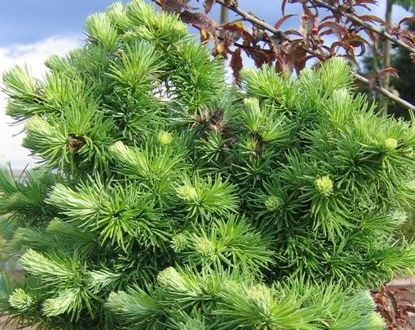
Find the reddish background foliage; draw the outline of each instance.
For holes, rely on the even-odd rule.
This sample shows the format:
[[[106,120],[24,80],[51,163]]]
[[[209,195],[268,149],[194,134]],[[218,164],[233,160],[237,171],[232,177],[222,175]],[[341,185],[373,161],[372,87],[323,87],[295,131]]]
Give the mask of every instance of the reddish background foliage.
[[[393,43],[405,48],[411,52],[415,51],[415,34],[404,28],[406,23],[415,21],[413,17],[405,18],[395,26],[386,26],[382,19],[369,13],[376,4],[376,0],[282,0],[281,5],[282,16],[272,26],[253,15],[240,9],[236,0],[209,0],[201,1],[199,8],[193,8],[190,0],[153,0],[165,10],[178,13],[183,21],[192,25],[200,31],[201,42],[213,42],[214,55],[229,58],[237,83],[242,65],[243,54],[252,59],[256,66],[261,66],[265,63],[274,66],[277,72],[285,71],[292,72],[298,72],[303,69],[308,61],[313,60],[317,62],[336,56],[344,57],[357,65],[357,58],[365,53],[367,49],[380,47],[386,36],[392,39]],[[209,15],[214,5],[225,6],[240,16],[239,20],[220,25],[213,19]],[[302,15],[285,15],[287,8],[290,4],[296,4],[302,7]],[[371,82],[376,81],[388,74],[398,74],[390,68],[384,68],[378,75],[369,78]],[[287,22],[296,19],[299,29],[283,29]]]
[[[415,329],[415,290],[414,285],[390,285],[382,288],[378,291],[371,294],[376,304],[376,308],[386,322],[388,330],[410,330]]]

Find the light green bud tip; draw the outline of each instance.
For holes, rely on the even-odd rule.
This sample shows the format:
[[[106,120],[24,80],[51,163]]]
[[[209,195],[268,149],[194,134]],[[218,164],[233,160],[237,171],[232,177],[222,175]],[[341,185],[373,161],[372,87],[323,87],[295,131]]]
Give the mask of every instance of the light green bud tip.
[[[256,140],[252,138],[250,138],[246,143],[246,147],[248,151],[254,152],[257,148],[257,142],[258,144],[257,140]]]
[[[333,96],[339,100],[345,100],[350,97],[349,90],[348,92],[347,88],[339,88],[333,92]]]
[[[195,188],[191,186],[186,184],[186,185],[181,186],[176,189],[177,194],[180,199],[187,201],[192,201],[197,200],[198,196],[197,192]]]
[[[13,291],[13,292],[9,297],[9,302],[11,306],[17,309],[22,310],[26,309],[33,305],[34,302],[32,297],[31,297],[22,289],[18,288]]]
[[[182,251],[186,248],[188,243],[187,238],[184,234],[180,233],[172,237],[171,246],[175,252],[179,252]]]
[[[405,154],[406,156],[411,158],[414,157],[414,151],[412,147],[408,147],[407,149],[406,147]]]
[[[165,287],[172,287],[176,289],[184,288],[184,284],[182,276],[172,267],[168,267],[159,273],[157,277],[157,281],[160,286]]]
[[[50,130],[50,126],[43,120],[39,117],[38,116],[34,116],[27,120],[25,126],[26,130],[30,132],[39,132],[43,134],[48,134]]]
[[[162,132],[159,132],[157,137],[160,144],[165,145],[167,145],[171,143],[173,139],[171,133],[164,131],[160,131]]]
[[[250,110],[256,111],[260,111],[259,103],[258,99],[254,98],[245,98],[244,101],[245,107]]]
[[[262,284],[258,284],[260,285],[255,285],[251,287],[247,290],[247,296],[252,300],[258,303],[266,304],[272,300],[272,297],[269,288]]]
[[[391,151],[395,150],[398,146],[398,141],[394,138],[386,138],[384,142],[384,148],[385,146],[386,150]]]
[[[114,153],[115,154],[122,155],[128,152],[128,148],[125,146],[123,142],[119,141],[117,141],[109,147],[110,152]]]
[[[314,181],[314,184],[316,188],[321,194],[325,196],[329,196],[332,193],[333,189],[333,182],[330,178],[329,176],[324,176],[319,178]]]
[[[198,240],[197,240],[195,244],[195,250],[203,256],[208,257],[213,255],[214,254],[215,254],[215,244],[206,238],[202,238]]]
[[[357,296],[360,303],[366,306],[372,306],[370,307],[374,310],[376,307],[376,305],[374,301],[372,296],[369,291],[363,291]]]
[[[268,211],[275,211],[279,209],[281,205],[282,202],[280,198],[276,196],[269,196],[265,201],[265,205]]]
[[[386,324],[381,315],[376,312],[372,312],[369,317],[370,327],[370,329],[380,329],[378,330],[384,329],[386,328]]]

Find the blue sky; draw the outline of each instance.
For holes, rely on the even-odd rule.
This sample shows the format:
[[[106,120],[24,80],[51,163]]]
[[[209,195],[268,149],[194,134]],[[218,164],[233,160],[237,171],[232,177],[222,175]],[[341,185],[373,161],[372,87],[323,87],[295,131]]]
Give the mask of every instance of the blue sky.
[[[68,51],[81,45],[84,38],[83,27],[86,18],[92,13],[103,10],[114,1],[110,0],[0,0],[0,74],[17,64],[22,65],[26,63],[35,76],[41,77],[44,71],[43,62],[52,54],[64,55]],[[6,102],[5,95],[0,93],[0,164],[10,162],[13,167],[22,168],[28,163],[34,165],[34,160],[28,156],[28,151],[20,146],[23,135],[18,133],[22,130],[21,126],[10,126],[11,120],[3,113]],[[281,1],[273,0],[239,0],[240,7],[253,12],[258,16],[273,24],[281,16],[280,7]],[[398,7],[394,7],[394,22],[409,14]],[[379,5],[373,13],[382,17],[384,12],[384,6],[385,0],[379,0]],[[293,14],[298,13],[298,5],[287,5],[287,14]],[[298,24],[298,17],[291,20],[294,29]]]
[[[0,47],[15,44],[23,44],[38,41],[53,36],[69,36],[82,38],[82,28],[86,17],[95,12],[105,9],[113,1],[109,0],[7,0],[2,0],[0,6]],[[254,12],[260,17],[265,19],[272,23],[280,16],[280,1],[272,0],[240,0],[239,3],[242,8],[248,9]],[[287,13],[296,13],[298,5],[287,5]],[[377,12],[382,15],[383,11],[383,1],[381,0]],[[400,17],[403,11],[396,7],[395,10],[395,17]]]
[[[59,35],[64,36],[82,36],[82,27],[86,17],[94,12],[103,10],[113,1],[109,0],[12,0],[2,0],[0,6],[0,47],[6,45],[28,43]]]

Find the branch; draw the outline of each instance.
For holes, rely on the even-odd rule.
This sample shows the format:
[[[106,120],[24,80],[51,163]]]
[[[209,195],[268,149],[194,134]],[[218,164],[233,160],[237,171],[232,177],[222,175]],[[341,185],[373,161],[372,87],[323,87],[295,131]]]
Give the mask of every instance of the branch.
[[[216,2],[220,4],[222,6],[229,8],[229,9],[243,18],[247,21],[251,22],[254,25],[260,26],[264,29],[270,31],[268,32],[277,33],[280,32],[277,30],[272,26],[263,20],[262,20],[255,16],[245,11],[234,5],[226,5],[225,1],[221,0],[217,0]]]
[[[216,2],[222,6],[229,8],[232,11],[240,16],[244,19],[252,24],[265,30],[270,32],[275,35],[281,34],[281,32],[269,24],[255,16],[243,10],[236,6],[232,5],[226,5],[223,0],[217,0]],[[372,86],[371,82],[366,78],[356,73],[353,73],[355,79],[368,85],[384,96],[391,100],[395,102],[405,109],[409,109],[415,112],[415,106],[404,100],[400,98],[386,89],[380,86]],[[399,45],[402,44],[404,48],[410,51],[415,53],[415,49],[414,49],[395,38],[384,32],[372,27],[369,25],[371,30],[375,29],[374,33],[375,32],[380,34],[386,37],[389,36],[389,40]],[[337,9],[319,0],[314,0],[315,2],[320,3],[325,6],[331,10],[337,10]],[[366,27],[367,23],[362,21],[357,18],[353,18],[356,20],[360,23],[360,22]],[[349,14],[343,14],[346,15],[351,15]],[[289,40],[288,38],[285,39]]]
[[[225,1],[223,0],[217,0],[216,2],[222,6],[227,8],[229,9],[240,16],[247,21],[254,25],[270,32],[274,34],[280,34],[281,32],[266,22],[251,14],[245,11],[234,5],[226,5]]]
[[[337,8],[321,0],[313,0],[313,2],[332,11],[340,14],[349,19],[355,23],[389,40],[396,45],[407,50],[412,53],[415,53],[415,48],[408,45],[397,38],[386,32],[362,20],[356,16],[350,13],[344,12]]]
[[[289,38],[285,36],[282,32],[276,29],[272,26],[263,20],[245,11],[234,5],[228,5],[222,0],[216,0],[216,2],[222,6],[227,8],[255,26],[259,27],[266,31],[270,32],[274,35],[280,35],[288,41],[289,41]],[[395,102],[403,108],[405,109],[409,109],[415,112],[415,106],[397,96],[386,89],[380,86],[375,86],[366,78],[356,73],[353,73],[354,78],[359,81],[366,84],[375,90],[389,99]],[[403,43],[399,40],[393,37],[388,34],[386,34],[390,36],[392,42],[398,42],[403,44],[405,49],[409,49],[410,51],[415,53],[415,49],[414,49]],[[331,10],[337,10],[337,9],[319,0],[313,0]],[[376,29],[374,32],[385,35],[383,31]],[[236,47],[244,48],[244,46],[237,43],[234,43]],[[159,0],[151,0],[155,3],[160,6]],[[354,19],[361,21],[364,26],[368,24],[357,18]],[[373,28],[369,25],[370,29]]]
[[[395,102],[403,108],[406,109],[411,110],[415,112],[415,106],[406,101],[401,98],[400,98],[388,90],[380,86],[374,86],[372,88],[389,99]],[[369,85],[370,86],[372,86],[371,82],[366,78],[356,73],[354,73],[354,77],[359,81]]]

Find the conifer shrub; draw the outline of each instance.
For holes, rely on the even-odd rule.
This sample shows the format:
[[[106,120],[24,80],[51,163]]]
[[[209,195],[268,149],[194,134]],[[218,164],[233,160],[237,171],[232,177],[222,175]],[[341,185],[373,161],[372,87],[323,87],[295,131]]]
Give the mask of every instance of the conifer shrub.
[[[3,169],[0,173],[0,212],[16,230],[8,245],[8,252],[17,255],[26,279],[18,284],[3,276],[0,287],[0,309],[15,324],[36,326],[40,329],[217,329],[222,330],[245,329],[380,329],[384,327],[368,291],[415,267],[414,246],[394,236],[395,231],[405,220],[404,209],[413,202],[415,129],[413,124],[376,115],[376,106],[355,92],[348,64],[340,59],[331,60],[317,70],[305,69],[297,78],[276,74],[271,67],[243,71],[241,88],[231,87],[225,82],[222,61],[211,58],[209,49],[191,38],[177,16],[158,12],[140,0],[124,5],[117,3],[87,19],[87,43],[64,58],[52,57],[45,63],[49,70],[43,80],[33,79],[24,67],[16,67],[3,76],[9,99],[7,113],[18,121],[26,121],[24,144],[42,164],[23,180],[16,180]]]

